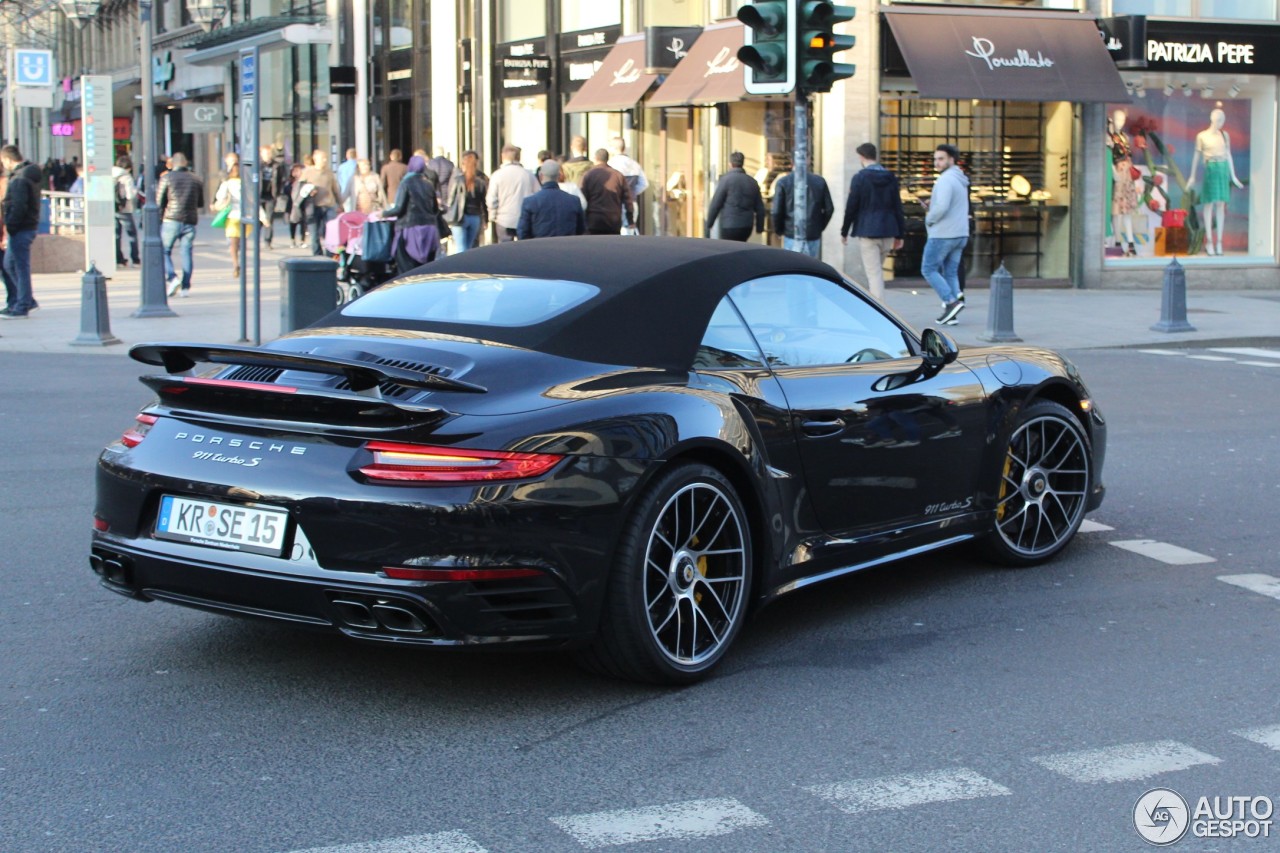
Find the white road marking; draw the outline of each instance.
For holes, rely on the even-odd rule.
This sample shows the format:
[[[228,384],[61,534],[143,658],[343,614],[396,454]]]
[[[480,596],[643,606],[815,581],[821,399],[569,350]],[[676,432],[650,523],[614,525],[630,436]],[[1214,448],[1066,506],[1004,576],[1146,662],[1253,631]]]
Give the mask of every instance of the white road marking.
[[[1233,731],[1235,735],[1263,745],[1273,750],[1280,751],[1280,725]]]
[[[555,817],[550,820],[588,849],[664,839],[691,839],[726,835],[740,829],[769,825],[769,820],[734,799],[725,798],[682,802],[644,808]]]
[[[1150,354],[1169,356],[1186,356],[1186,351],[1159,349],[1140,349],[1139,352]]]
[[[1265,362],[1246,360],[1236,362],[1242,365],[1265,367],[1271,368],[1280,367],[1280,361],[1274,362]]]
[[[437,834],[404,837],[379,841],[357,843],[296,851],[293,853],[487,853],[486,849],[462,832],[451,831]]]
[[[1161,561],[1173,565],[1188,565],[1217,562],[1215,558],[1173,545],[1152,540],[1125,540],[1109,542],[1113,546]]]
[[[1221,759],[1198,751],[1174,740],[1123,745],[1099,749],[1078,751],[1035,757],[1030,759],[1047,769],[1082,783],[1116,782],[1143,780],[1162,773],[1178,771],[1202,764],[1220,764]]]
[[[1266,596],[1280,600],[1280,578],[1264,574],[1239,574],[1235,575],[1218,576],[1217,580]]]
[[[926,804],[1012,794],[1010,790],[968,769],[961,769],[863,779],[833,784],[813,786],[804,789],[826,800],[845,813],[854,814],[878,810],[897,809]]]
[[[1215,352],[1252,357],[1259,357],[1275,359],[1280,359],[1280,350],[1273,350],[1247,347],[1233,348],[1211,348],[1211,352]]]
[[[1079,533],[1104,532],[1114,530],[1113,527],[1087,519],[1084,519],[1079,528]]]
[[[1189,355],[1188,358],[1198,360],[1202,360],[1216,362],[1233,362],[1235,359],[1223,356],[1201,355]]]

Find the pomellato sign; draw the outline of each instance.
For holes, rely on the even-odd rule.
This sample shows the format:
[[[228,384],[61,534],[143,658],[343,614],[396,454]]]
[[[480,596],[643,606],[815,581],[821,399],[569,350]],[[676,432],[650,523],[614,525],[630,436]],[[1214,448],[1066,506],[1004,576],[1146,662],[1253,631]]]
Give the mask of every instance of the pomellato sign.
[[[1015,48],[1013,55],[998,56],[993,41],[984,37],[972,36],[973,50],[964,51],[968,55],[983,60],[989,69],[993,71],[999,68],[1049,68],[1055,65],[1055,61],[1044,56],[1038,49],[1033,57],[1029,50],[1024,48]]]

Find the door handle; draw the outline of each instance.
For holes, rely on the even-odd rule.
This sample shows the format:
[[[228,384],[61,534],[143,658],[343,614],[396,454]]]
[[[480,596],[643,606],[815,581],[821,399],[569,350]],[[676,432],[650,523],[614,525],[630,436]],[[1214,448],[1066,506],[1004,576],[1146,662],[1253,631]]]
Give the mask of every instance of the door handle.
[[[823,437],[837,434],[843,431],[845,427],[843,420],[837,419],[826,421],[804,421],[801,425],[802,431],[807,435],[811,437]]]

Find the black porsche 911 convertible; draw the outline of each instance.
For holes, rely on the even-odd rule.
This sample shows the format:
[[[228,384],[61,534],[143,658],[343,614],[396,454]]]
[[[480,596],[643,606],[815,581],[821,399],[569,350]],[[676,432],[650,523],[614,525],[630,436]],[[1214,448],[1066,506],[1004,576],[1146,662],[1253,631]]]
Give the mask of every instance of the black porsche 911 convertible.
[[[934,329],[919,335],[824,264],[800,254],[756,246],[699,239],[580,237],[504,244],[447,257],[389,284],[262,348],[179,343],[137,345],[130,355],[164,371],[141,378],[158,396],[99,458],[91,565],[107,588],[128,596],[330,630],[363,640],[442,646],[493,644],[565,647],[596,671],[639,680],[684,684],[704,676],[722,659],[753,609],[788,591],[856,570],[972,540],[999,562],[1031,566],[1061,551],[1103,496],[1104,420],[1074,366],[1056,353],[1024,346],[964,350]]]

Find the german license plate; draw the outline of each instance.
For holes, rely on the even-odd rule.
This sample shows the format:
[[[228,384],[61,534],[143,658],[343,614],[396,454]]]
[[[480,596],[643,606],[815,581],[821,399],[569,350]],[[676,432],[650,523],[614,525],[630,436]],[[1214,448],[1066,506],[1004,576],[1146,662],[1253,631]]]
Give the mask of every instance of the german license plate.
[[[227,504],[166,495],[161,498],[160,509],[155,531],[157,537],[223,549],[277,556],[282,555],[287,525],[288,513],[284,509]]]

